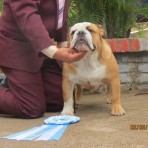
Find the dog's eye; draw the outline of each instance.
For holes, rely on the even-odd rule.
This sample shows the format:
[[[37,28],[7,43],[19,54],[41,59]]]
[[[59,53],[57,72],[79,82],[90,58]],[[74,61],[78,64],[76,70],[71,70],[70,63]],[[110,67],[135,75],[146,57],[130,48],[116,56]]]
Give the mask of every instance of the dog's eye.
[[[74,35],[75,31],[73,31],[72,30],[71,35]]]
[[[89,28],[88,28],[86,29],[91,33],[95,32],[91,29]]]

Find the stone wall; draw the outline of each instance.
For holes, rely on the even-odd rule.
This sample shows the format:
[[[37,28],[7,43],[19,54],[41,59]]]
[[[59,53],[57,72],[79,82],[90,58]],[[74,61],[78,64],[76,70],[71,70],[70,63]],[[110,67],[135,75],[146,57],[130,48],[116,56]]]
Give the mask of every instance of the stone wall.
[[[115,56],[119,65],[120,77],[122,91],[139,90],[147,90],[148,88],[148,52],[146,51],[142,51],[144,52],[132,52],[118,53],[114,53]]]
[[[120,74],[120,78],[122,91],[141,90],[148,90],[148,39],[144,38],[140,39],[130,39],[124,38],[126,39],[111,39],[107,40],[110,45],[115,56],[119,65]],[[93,93],[96,91],[102,92],[102,91],[106,90],[105,88],[101,88],[100,90],[92,90],[89,92]],[[4,75],[3,75],[0,70],[0,81],[3,79]]]
[[[119,65],[120,74],[120,78],[122,91],[139,90],[148,90],[148,39],[146,38],[135,39],[131,38],[125,38],[123,39],[112,39],[108,40],[109,43],[116,58]]]

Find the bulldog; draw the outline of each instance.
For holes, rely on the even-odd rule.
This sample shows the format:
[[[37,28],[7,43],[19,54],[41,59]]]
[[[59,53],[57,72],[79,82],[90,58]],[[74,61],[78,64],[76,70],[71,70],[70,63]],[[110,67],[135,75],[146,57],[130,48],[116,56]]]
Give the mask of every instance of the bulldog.
[[[120,87],[119,72],[117,63],[110,47],[106,40],[103,37],[103,29],[100,25],[96,25],[88,22],[84,22],[82,23],[78,23],[71,27],[70,32],[70,44],[71,48],[77,52],[81,52],[82,51],[87,50],[87,52],[85,56],[80,60],[76,62],[72,63],[65,63],[64,62],[63,67],[62,77],[63,75],[62,85],[64,102],[64,106],[62,111],[61,114],[66,115],[72,115],[74,114],[73,103],[73,92],[76,85],[80,85],[84,87],[86,86],[91,88],[92,87],[98,87],[99,85],[106,84],[108,89],[108,103],[111,103],[111,114],[116,116],[120,116],[125,114],[125,112],[121,105],[120,98]]]

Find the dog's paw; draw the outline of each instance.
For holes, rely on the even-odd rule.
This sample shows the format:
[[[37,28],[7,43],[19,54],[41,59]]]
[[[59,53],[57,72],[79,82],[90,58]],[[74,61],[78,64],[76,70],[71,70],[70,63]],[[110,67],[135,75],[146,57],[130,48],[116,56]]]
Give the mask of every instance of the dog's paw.
[[[60,113],[63,115],[69,115],[73,116],[74,114],[74,109],[72,108],[63,108],[62,112]]]
[[[112,105],[111,115],[117,116],[121,116],[125,114],[125,112],[121,105],[117,104],[116,105]]]

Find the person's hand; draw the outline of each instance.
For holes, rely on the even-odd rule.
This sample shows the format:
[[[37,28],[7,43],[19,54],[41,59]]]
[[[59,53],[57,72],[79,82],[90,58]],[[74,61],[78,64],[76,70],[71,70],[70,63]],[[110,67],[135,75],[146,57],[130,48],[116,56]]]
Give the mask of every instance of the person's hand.
[[[69,63],[75,62],[78,61],[83,57],[84,57],[84,55],[88,52],[86,51],[80,52],[76,52],[72,49],[68,48],[60,48],[60,49],[56,51],[53,57],[54,59]]]

